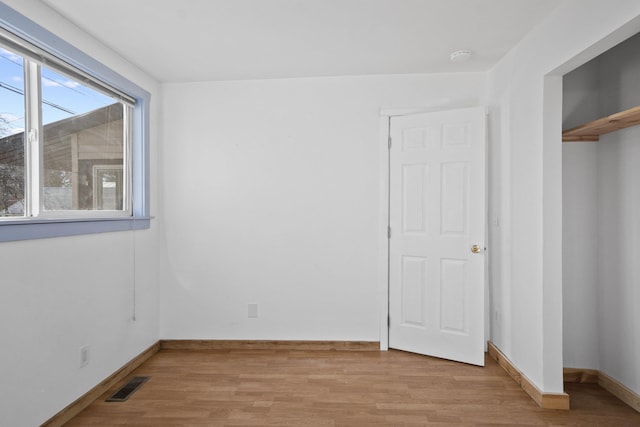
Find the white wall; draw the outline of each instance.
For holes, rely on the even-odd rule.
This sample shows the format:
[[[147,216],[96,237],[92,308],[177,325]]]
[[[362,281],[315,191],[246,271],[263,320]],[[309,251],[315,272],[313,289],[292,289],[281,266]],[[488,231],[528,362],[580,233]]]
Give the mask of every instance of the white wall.
[[[636,127],[603,136],[599,142],[567,144],[563,145],[564,235],[564,352],[565,366],[599,369],[640,394],[640,317],[636,313],[640,303],[640,268],[637,263],[640,253],[636,243],[640,240],[640,227],[636,224],[640,213],[640,194],[636,191],[640,180],[640,128]],[[567,75],[565,81],[566,116],[592,115],[581,110],[597,108],[599,117],[640,105],[640,88],[637,84],[637,76],[640,71],[640,36],[635,36],[597,58],[585,67]],[[579,104],[572,102],[581,93],[591,102]],[[598,82],[594,91],[593,81]]]
[[[161,273],[161,338],[210,339],[380,340],[380,292],[378,278],[379,259],[380,161],[379,108],[470,106],[484,104],[485,77],[480,74],[454,74],[371,77],[318,78],[163,85],[163,183],[166,219],[164,251]],[[258,303],[258,319],[248,319],[247,304]]]
[[[0,243],[0,338],[2,345],[0,352],[0,424],[10,426],[32,426],[41,424],[155,342],[158,338],[157,227],[152,220],[152,229],[143,231],[112,233],[5,243]],[[6,4],[130,79],[156,96],[158,84],[38,1],[32,0],[3,0]],[[151,140],[152,163],[152,214],[157,212],[155,120],[152,116]],[[90,345],[90,359],[88,367],[80,368],[80,346]],[[137,320],[132,322],[134,281],[135,279]],[[152,115],[157,114],[154,103]]]
[[[597,0],[567,0],[492,69],[488,77],[488,96],[492,117],[490,128],[492,143],[490,162],[494,175],[490,177],[491,188],[490,215],[493,224],[490,231],[490,242],[498,244],[498,256],[492,253],[490,268],[492,295],[492,340],[543,392],[562,392],[562,212],[561,115],[562,95],[561,76],[639,30],[640,3],[634,0],[601,1]]]
[[[600,369],[599,352],[598,271],[599,243],[598,220],[599,216],[598,203],[599,172],[598,167],[598,143],[593,142],[563,144],[563,307],[563,366],[591,369]]]
[[[640,250],[637,246],[640,236],[640,228],[637,221],[640,216],[640,195],[637,190],[640,179],[640,129],[634,128],[612,134],[601,140],[602,144],[598,153],[601,171],[599,210],[601,214],[599,224],[600,236],[600,264],[598,289],[600,333],[599,337],[600,370],[621,382],[640,395],[640,317],[637,310],[640,305],[640,266],[638,262]]]

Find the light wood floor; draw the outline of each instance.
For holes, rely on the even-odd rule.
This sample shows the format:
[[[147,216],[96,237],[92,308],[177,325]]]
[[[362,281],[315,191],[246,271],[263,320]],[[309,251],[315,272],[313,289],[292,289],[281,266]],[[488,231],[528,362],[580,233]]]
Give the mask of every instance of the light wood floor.
[[[116,386],[66,425],[71,426],[249,426],[492,426],[500,425],[517,426],[640,426],[640,415],[597,385],[567,384],[567,391],[571,396],[572,411],[544,410],[539,408],[492,359],[487,358],[486,367],[482,368],[396,351],[383,352],[289,351],[250,350],[234,351],[225,350],[195,351],[163,350],[144,363],[130,376],[143,375],[152,377],[125,403],[108,403],[103,401],[122,385]]]

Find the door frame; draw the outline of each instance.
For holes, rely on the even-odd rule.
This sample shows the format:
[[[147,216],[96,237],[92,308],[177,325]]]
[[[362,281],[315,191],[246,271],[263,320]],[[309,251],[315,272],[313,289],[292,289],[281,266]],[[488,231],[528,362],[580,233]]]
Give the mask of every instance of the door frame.
[[[389,269],[389,243],[388,234],[390,202],[390,184],[389,145],[391,118],[396,117],[417,114],[451,110],[465,107],[459,106],[449,106],[445,108],[412,108],[380,109],[379,116],[379,190],[378,253],[378,286],[380,310],[380,351],[389,351],[389,294],[390,290]],[[485,292],[485,305],[484,309],[485,325],[485,352],[490,335],[489,305],[490,301],[488,283],[490,250],[486,249],[484,255],[485,268],[483,280]],[[485,140],[485,149],[487,153],[485,157],[485,175],[488,174],[488,151],[489,143],[487,122]],[[485,176],[485,222],[488,222],[488,186],[489,182]],[[489,224],[485,225],[485,247],[489,244],[488,236]],[[485,106],[485,114],[488,119],[488,110]]]

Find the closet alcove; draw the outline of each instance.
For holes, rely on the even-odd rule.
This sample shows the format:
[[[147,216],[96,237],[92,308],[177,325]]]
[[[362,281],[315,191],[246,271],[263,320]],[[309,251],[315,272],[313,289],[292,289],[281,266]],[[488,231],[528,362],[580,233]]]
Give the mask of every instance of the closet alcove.
[[[640,275],[640,125],[640,89],[640,33],[563,76],[563,137],[562,152],[563,183],[563,357],[565,369],[565,382],[597,382],[640,412]]]

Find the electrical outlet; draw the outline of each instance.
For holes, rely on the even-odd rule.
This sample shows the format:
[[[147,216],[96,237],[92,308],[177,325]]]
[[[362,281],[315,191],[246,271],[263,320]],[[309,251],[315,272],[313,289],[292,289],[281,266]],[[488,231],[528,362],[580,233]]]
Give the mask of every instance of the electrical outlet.
[[[258,304],[252,303],[253,304],[248,304],[248,317],[251,318],[257,318],[258,316]]]
[[[87,345],[80,347],[80,367],[84,367],[88,365],[89,363],[89,353],[90,347]]]

